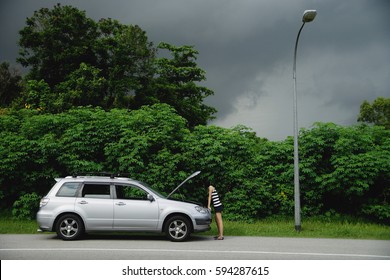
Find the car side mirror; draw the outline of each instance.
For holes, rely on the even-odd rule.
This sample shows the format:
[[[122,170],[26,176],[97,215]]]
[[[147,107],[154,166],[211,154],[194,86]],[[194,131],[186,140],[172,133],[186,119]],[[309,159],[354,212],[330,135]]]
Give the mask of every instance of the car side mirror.
[[[154,197],[150,194],[147,195],[147,200],[149,200],[151,202],[155,201]]]

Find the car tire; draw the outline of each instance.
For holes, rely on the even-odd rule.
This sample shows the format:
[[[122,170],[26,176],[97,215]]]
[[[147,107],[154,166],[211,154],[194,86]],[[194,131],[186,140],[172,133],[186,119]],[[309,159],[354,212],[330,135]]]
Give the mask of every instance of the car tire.
[[[58,237],[64,240],[75,240],[80,238],[84,233],[84,225],[80,217],[76,215],[72,214],[65,214],[59,218],[57,223],[56,226],[56,232]]]
[[[165,225],[165,229],[164,231],[169,240],[173,241],[174,242],[180,242],[184,241],[188,239],[191,233],[192,229],[192,225],[189,219],[183,216],[179,215],[172,217],[168,219]]]

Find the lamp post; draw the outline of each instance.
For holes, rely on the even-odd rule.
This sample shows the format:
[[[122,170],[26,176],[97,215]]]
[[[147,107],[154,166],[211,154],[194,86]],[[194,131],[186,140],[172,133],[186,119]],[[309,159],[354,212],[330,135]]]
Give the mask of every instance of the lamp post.
[[[297,93],[296,70],[296,59],[298,43],[301,32],[305,24],[309,22],[313,21],[317,13],[316,10],[305,10],[302,19],[302,25],[299,31],[296,39],[294,55],[293,71],[294,89],[293,101],[294,105],[293,107],[294,121],[294,188],[295,222],[295,230],[299,232],[301,230],[300,201],[300,195],[299,172],[299,163],[298,140],[298,123],[297,100]]]

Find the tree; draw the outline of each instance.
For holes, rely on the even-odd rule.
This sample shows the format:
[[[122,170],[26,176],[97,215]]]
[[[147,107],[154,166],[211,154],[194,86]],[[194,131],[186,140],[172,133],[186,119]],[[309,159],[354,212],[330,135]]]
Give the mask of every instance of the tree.
[[[55,105],[54,103],[52,113],[59,112],[79,106],[102,106],[104,98],[104,89],[107,83],[105,78],[100,76],[101,70],[83,63],[81,63],[79,68],[71,73],[66,80],[60,83],[55,88],[57,98],[56,96]]]
[[[84,92],[79,91],[75,93],[75,85],[80,89],[80,84],[96,84],[97,79],[105,83],[93,88],[99,91],[94,94],[100,97],[88,105],[100,106],[107,109],[115,107],[124,108],[131,107],[134,95],[148,85],[154,74],[153,63],[155,56],[155,50],[148,40],[145,32],[139,26],[124,25],[115,20],[109,19],[102,19],[98,22],[86,17],[85,13],[73,7],[56,4],[53,9],[43,8],[35,12],[33,16],[27,19],[27,26],[20,31],[20,57],[16,60],[26,67],[31,67],[26,80],[44,80],[60,100],[55,102],[60,103],[66,100],[71,101],[71,106],[86,105],[85,100],[90,100],[90,91],[84,94],[89,96],[81,96]],[[86,67],[91,72],[87,76],[83,75],[84,81],[77,80],[77,75],[86,73]],[[69,92],[66,91],[66,85],[70,85]],[[89,75],[92,81],[87,81]],[[70,106],[63,106],[64,110]]]
[[[71,6],[62,6],[58,4],[52,9],[44,8],[34,12],[34,15],[26,20],[27,25],[19,32],[20,36],[19,44],[20,48],[18,61],[25,67],[31,67],[27,79],[39,80],[43,79],[52,88],[59,83],[65,80],[66,76],[78,68],[82,62],[89,64],[94,65],[96,60],[96,56],[93,49],[97,35],[96,24],[93,20],[86,17],[85,13]]]
[[[171,59],[165,57],[157,59],[157,77],[154,83],[154,95],[160,102],[169,104],[175,108],[179,114],[188,120],[189,127],[194,127],[201,124],[205,125],[209,119],[213,119],[213,114],[216,114],[216,109],[206,105],[203,103],[205,98],[213,94],[213,91],[205,87],[195,84],[206,80],[205,71],[199,68],[195,62],[197,57],[198,52],[191,46],[185,46],[177,47],[167,43],[159,43],[158,48],[169,51],[173,55]]]
[[[20,83],[22,78],[15,69],[10,68],[10,63],[4,62],[0,64],[0,107],[6,107],[10,106],[13,100],[17,98],[20,94],[22,88]]]
[[[358,119],[358,121],[370,123],[383,126],[387,129],[390,129],[390,98],[378,97],[371,105],[368,101],[364,101],[360,107],[360,113]]]
[[[120,24],[118,21],[110,19],[101,19],[97,24],[99,36],[96,38],[95,47],[95,51],[97,58],[97,62],[95,66],[101,70],[101,74],[107,80],[107,92],[104,102],[104,107],[113,108],[111,107],[122,108],[138,108],[146,103],[135,104],[134,97],[144,93],[154,75],[154,60],[156,51],[151,42],[149,42],[145,32],[138,26]]]
[[[42,8],[26,21],[27,26],[20,31],[20,56],[18,60],[23,66],[31,68],[25,80],[48,85],[43,94],[47,95],[50,91],[51,102],[50,107],[46,101],[42,102],[38,91],[24,93],[23,97],[34,98],[35,104],[43,103],[46,105],[32,108],[45,108],[46,112],[58,113],[74,107],[90,105],[106,109],[119,108],[138,109],[145,105],[151,105],[157,103],[166,103],[174,107],[179,114],[188,120],[188,126],[193,127],[199,124],[205,124],[214,117],[215,109],[204,104],[204,99],[214,93],[207,88],[196,84],[205,80],[205,72],[197,66],[196,61],[198,52],[189,46],[176,47],[166,43],[160,43],[159,48],[170,52],[173,58],[156,58],[157,49],[149,42],[145,32],[138,25],[125,25],[113,19],[102,19],[96,22],[74,7],[57,5],[52,9]],[[30,102],[22,98],[18,104],[19,108]]]
[[[300,165],[301,169],[301,175],[302,211],[308,215],[319,214],[327,211],[361,216],[369,213],[368,217],[383,221],[390,221],[390,209],[388,201],[390,194],[389,182],[390,174],[390,131],[380,126],[372,126],[363,125],[344,127],[331,123],[325,124],[317,122],[311,130],[303,130],[300,135],[301,159]]]
[[[27,109],[31,109],[36,110],[40,112],[52,112],[56,109],[54,108],[55,100],[55,96],[51,90],[48,84],[42,79],[40,81],[34,80],[28,80],[26,84],[25,88],[22,94],[22,98],[17,101],[23,103],[22,105]]]

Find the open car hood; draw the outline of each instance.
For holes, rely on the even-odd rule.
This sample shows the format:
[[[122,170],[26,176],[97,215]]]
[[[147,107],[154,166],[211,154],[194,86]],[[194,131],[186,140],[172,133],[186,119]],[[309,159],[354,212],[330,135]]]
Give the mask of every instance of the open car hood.
[[[195,172],[188,177],[175,188],[172,192],[168,194],[166,198],[169,199],[171,195],[172,195],[186,182],[196,176],[200,174],[201,172],[202,171],[197,171]]]

